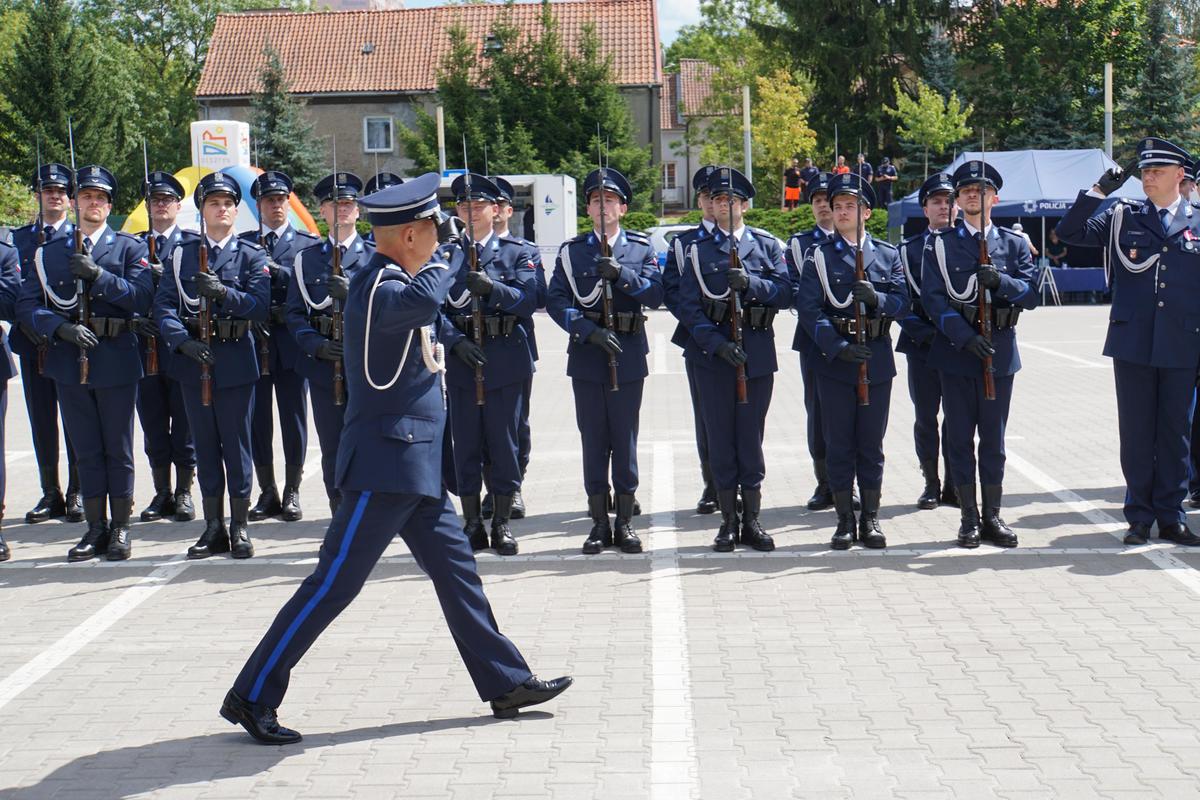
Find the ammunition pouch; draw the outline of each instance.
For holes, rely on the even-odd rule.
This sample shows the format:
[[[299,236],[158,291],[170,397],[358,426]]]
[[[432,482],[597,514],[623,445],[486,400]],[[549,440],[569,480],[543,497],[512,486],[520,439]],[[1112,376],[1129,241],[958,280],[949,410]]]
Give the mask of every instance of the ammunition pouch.
[[[126,332],[131,330],[129,319],[110,317],[100,317],[92,316],[87,325],[98,338],[110,338],[119,336]]]
[[[613,330],[619,334],[636,334],[642,332],[647,318],[639,312],[614,312],[613,316],[614,324]],[[607,322],[602,314],[598,312],[585,312],[583,317],[600,326],[607,328]]]
[[[991,309],[992,313],[992,324],[993,330],[1004,330],[1015,328],[1022,309],[1014,306],[1004,307],[997,307],[993,305]],[[958,311],[972,327],[977,326],[979,314],[979,307],[977,303],[963,303],[956,301],[951,301],[951,307]]]
[[[332,316],[323,314],[313,314],[308,317],[308,321],[312,328],[317,331],[320,335],[328,338],[332,338],[334,329]]]
[[[890,328],[893,321],[890,317],[882,316],[875,318],[868,318],[863,320],[863,326],[865,334],[865,338],[869,341],[890,337]],[[857,339],[858,331],[855,318],[832,317],[830,321],[837,332],[849,340]]]
[[[773,321],[778,312],[777,308],[754,304],[743,305],[742,314],[742,328],[757,331],[764,331],[771,330],[773,326]],[[705,314],[714,324],[721,325],[728,323],[730,319],[731,303],[727,300],[719,300],[703,298],[703,309]]]
[[[486,315],[482,316],[483,336],[487,338],[509,337],[519,325],[519,318],[515,316],[506,314]],[[451,321],[455,328],[470,338],[475,338],[473,315],[465,314],[452,316]]]
[[[237,342],[244,338],[250,330],[251,324],[248,320],[215,317],[211,320],[210,331],[212,340],[222,343],[230,343]],[[186,317],[184,321],[185,326],[193,337],[200,338],[200,317]]]

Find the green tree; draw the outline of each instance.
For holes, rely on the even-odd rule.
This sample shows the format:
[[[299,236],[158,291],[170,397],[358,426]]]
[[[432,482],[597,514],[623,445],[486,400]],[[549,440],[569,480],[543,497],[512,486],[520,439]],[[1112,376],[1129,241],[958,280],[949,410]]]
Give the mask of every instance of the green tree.
[[[1151,0],[1147,4],[1141,63],[1136,78],[1125,83],[1122,95],[1121,111],[1117,118],[1120,122],[1120,140],[1131,141],[1147,136],[1166,136],[1193,150],[1199,143],[1195,119],[1197,108],[1195,49],[1191,42],[1183,39],[1180,26],[1166,0]]]
[[[770,180],[770,176],[781,176],[795,153],[813,152],[816,145],[816,135],[808,125],[807,110],[812,92],[811,82],[779,68],[773,75],[757,77],[756,82],[758,100],[753,104],[751,125],[754,151],[753,156],[755,174],[767,178],[757,181],[761,205],[779,204],[781,188],[780,181]]]
[[[918,156],[911,172],[924,176],[929,175],[931,155],[936,170],[940,157],[953,145],[964,139],[971,133],[967,121],[973,110],[972,106],[962,103],[953,91],[945,98],[932,86],[918,79],[912,96],[897,83],[895,87],[896,107],[885,107],[885,111],[897,120],[897,138],[907,152]]]
[[[257,155],[261,168],[282,170],[293,179],[295,193],[302,198],[307,198],[324,165],[324,153],[314,134],[313,124],[308,120],[303,103],[291,95],[278,52],[269,43],[264,49],[266,61],[259,74],[260,82],[259,90],[252,99],[251,130],[258,149]]]

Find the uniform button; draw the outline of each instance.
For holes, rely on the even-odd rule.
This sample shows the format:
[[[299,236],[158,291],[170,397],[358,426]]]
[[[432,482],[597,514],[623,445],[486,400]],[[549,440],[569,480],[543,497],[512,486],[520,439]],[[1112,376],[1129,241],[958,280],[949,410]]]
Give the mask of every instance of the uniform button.
[[[1165,282],[1161,282],[1163,283],[1160,283],[1160,288],[1166,288],[1166,286]]]
[[[411,433],[409,433],[407,437],[410,441],[413,439],[413,434]]]
[[[1161,267],[1161,271],[1165,271],[1167,270],[1167,266],[1166,265],[1162,265]]]
[[[1164,303],[1163,301],[1159,301],[1157,305],[1161,308],[1164,307]]]
[[[1169,252],[1169,248],[1165,246],[1164,246],[1162,250],[1162,252]]]

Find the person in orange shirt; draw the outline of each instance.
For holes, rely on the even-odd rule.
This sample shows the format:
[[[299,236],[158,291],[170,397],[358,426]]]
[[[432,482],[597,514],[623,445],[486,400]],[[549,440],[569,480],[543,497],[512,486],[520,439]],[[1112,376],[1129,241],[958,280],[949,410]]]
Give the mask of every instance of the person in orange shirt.
[[[850,167],[845,162],[845,157],[842,155],[838,155],[836,165],[833,170],[834,175],[846,174],[851,171]]]

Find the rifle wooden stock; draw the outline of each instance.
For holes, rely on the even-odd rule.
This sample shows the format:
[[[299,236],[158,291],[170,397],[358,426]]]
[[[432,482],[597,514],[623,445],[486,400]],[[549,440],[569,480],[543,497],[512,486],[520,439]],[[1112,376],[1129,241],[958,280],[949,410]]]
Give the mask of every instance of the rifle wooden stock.
[[[730,315],[731,339],[738,347],[744,350],[743,341],[742,318],[743,314],[741,292],[729,289],[731,298]],[[735,367],[735,388],[737,404],[748,404],[746,369],[744,364],[740,364]],[[737,247],[737,241],[733,238],[731,230],[729,241],[730,245],[730,269],[736,269],[741,267],[740,257]]]
[[[977,288],[978,298],[978,331],[991,345],[992,335],[992,307],[990,291],[979,284]],[[984,396],[986,400],[996,400],[996,394],[994,376],[995,370],[992,356],[988,355],[983,359],[982,374],[984,385]],[[980,239],[980,267],[991,266],[992,263],[986,240],[986,232],[987,220],[985,215],[982,220],[983,228]],[[984,190],[982,200],[985,207],[987,199],[986,193]]]
[[[146,361],[146,372],[148,376],[154,376],[159,374],[159,364],[157,344],[157,337],[151,336],[146,338],[148,347]],[[151,224],[147,238],[149,260],[153,263],[156,259],[156,241],[154,231]],[[147,213],[149,217],[149,194],[147,193],[146,201]]]
[[[333,364],[333,380],[334,402],[338,407],[346,404],[346,387],[344,371],[344,362],[342,358],[338,358]],[[332,299],[332,326],[331,337],[333,341],[342,342],[344,331],[344,318],[341,300]],[[341,277],[343,273],[340,244],[334,244],[332,258],[332,274]],[[335,207],[334,214],[338,213],[335,200]]]
[[[90,328],[91,322],[91,310],[87,283],[81,278],[76,278],[76,290],[79,307],[80,323],[84,326]],[[79,383],[85,385],[89,383],[90,369],[90,362],[86,347],[80,347],[78,360],[79,366]],[[77,223],[74,231],[75,253],[80,254],[84,252],[83,235]]]
[[[858,242],[856,247],[855,266],[855,282],[866,280],[863,249],[864,237],[862,214],[862,197],[857,197],[858,205],[858,219],[857,228]],[[859,363],[856,390],[857,404],[861,407],[870,406],[868,362],[864,361]],[[857,345],[866,346],[867,342],[866,330],[867,314],[865,305],[862,301],[854,303],[855,313],[855,340]]]
[[[607,329],[615,333],[616,329],[614,302],[611,282],[600,275],[599,279],[602,283],[603,289],[601,296],[601,311]],[[615,353],[609,352],[607,356],[607,365],[609,373],[610,391],[619,392],[618,361]],[[600,251],[603,257],[611,257],[611,250],[603,233],[600,245]],[[603,209],[603,191],[601,191],[601,206]]]
[[[208,298],[203,295],[199,295],[199,308],[200,340],[207,346],[211,346],[212,312]],[[210,364],[204,363],[200,364],[201,402],[204,407],[212,406],[212,369]],[[206,234],[202,229],[201,240],[199,244],[199,274],[208,274],[208,246]],[[203,217],[203,198],[201,204],[201,220]]]
[[[484,345],[484,326],[481,297],[472,293],[471,306],[473,340],[476,345],[482,349]],[[485,402],[485,389],[484,368],[481,363],[475,366],[475,398],[477,406],[483,406]],[[480,267],[474,237],[469,234],[471,240],[467,253],[470,272],[480,272]],[[474,211],[473,206],[469,213],[473,216]]]

